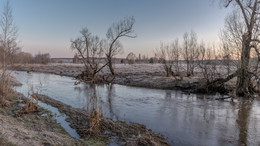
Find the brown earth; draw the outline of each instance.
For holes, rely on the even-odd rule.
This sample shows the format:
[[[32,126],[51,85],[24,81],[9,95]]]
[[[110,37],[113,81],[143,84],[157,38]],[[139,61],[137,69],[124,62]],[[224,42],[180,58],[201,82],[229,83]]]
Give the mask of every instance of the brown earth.
[[[67,134],[66,132],[52,117],[52,113],[39,107],[37,108],[39,112],[35,112],[26,114],[21,114],[17,117],[17,113],[20,113],[23,109],[25,105],[26,99],[23,95],[16,93],[8,98],[9,106],[5,107],[1,106],[0,109],[0,146],[11,145],[27,146],[30,145],[69,145],[67,146],[74,145],[87,145],[81,140],[76,139]]]

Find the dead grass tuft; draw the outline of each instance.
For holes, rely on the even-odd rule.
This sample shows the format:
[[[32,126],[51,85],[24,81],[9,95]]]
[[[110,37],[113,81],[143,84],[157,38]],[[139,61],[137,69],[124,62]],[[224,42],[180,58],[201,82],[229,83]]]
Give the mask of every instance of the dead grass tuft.
[[[38,106],[38,99],[35,103],[35,101],[31,99],[27,99],[26,101],[26,105],[24,107],[20,112],[22,114],[34,113],[39,111],[38,108],[37,104]]]
[[[91,97],[88,103],[87,111],[88,115],[88,119],[86,133],[88,133],[88,135],[93,137],[94,136],[98,136],[103,132],[100,129],[101,124],[103,120],[103,112],[101,102],[101,98],[97,98],[97,96],[95,95],[92,97]]]
[[[0,71],[1,75],[0,76],[0,105],[3,106],[8,106],[10,105],[8,101],[8,97],[10,97],[13,93],[14,95],[14,93],[10,86],[10,73],[8,73],[5,71]]]

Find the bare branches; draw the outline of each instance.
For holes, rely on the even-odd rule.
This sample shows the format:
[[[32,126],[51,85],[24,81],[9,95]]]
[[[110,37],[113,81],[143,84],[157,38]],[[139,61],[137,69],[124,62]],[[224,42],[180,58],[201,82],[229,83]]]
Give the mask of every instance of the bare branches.
[[[228,7],[233,0],[227,0],[227,4],[226,2],[225,7]]]
[[[125,18],[122,20],[116,23],[115,23],[108,29],[107,34],[107,39],[111,41],[111,43],[112,43],[118,39],[118,38],[123,37],[127,37],[134,38],[137,36],[133,34],[134,30],[133,31],[133,26],[135,22],[135,19],[132,17],[128,17],[130,18]]]
[[[239,37],[234,34],[238,34],[233,30],[235,29],[230,29],[229,31],[232,37],[235,38],[242,38],[241,44],[240,46],[241,50],[240,61],[241,63],[238,70],[237,77],[237,85],[236,94],[240,96],[250,97],[250,93],[253,91],[252,86],[252,76],[250,73],[250,59],[252,55],[250,55],[251,51],[251,48],[255,48],[256,53],[258,56],[258,51],[256,43],[258,43],[260,30],[259,32],[259,13],[260,9],[259,0],[235,0],[235,5],[238,6],[242,15],[241,19],[244,21],[244,25],[245,31],[241,34],[239,34]],[[232,22],[232,26],[235,26],[236,22]],[[235,21],[239,23],[239,19]],[[254,71],[258,71],[257,67]]]
[[[246,11],[246,10],[240,0],[236,0],[236,2],[240,8],[244,18],[245,22],[247,26],[248,29],[250,27],[250,23],[249,22],[248,17],[245,11]]]
[[[88,76],[94,77],[99,71],[107,65],[107,63],[106,63],[100,67],[100,56],[101,58],[104,52],[104,40],[102,40],[97,36],[92,35],[88,30],[87,28],[83,28],[80,32],[81,36],[73,40],[71,40],[71,48],[72,50],[76,50],[79,55],[82,59],[83,64],[84,63]]]
[[[3,11],[0,17],[0,47],[1,53],[0,51],[1,62],[2,64],[11,63],[11,56],[19,49],[17,45],[17,34],[18,30],[16,25],[14,24],[13,19],[12,13],[12,9],[9,2],[8,0],[4,7]]]
[[[132,17],[128,17],[130,18],[125,18],[122,20],[116,23],[115,23],[108,29],[107,34],[107,38],[109,45],[109,46],[106,51],[106,56],[108,61],[108,65],[111,73],[113,76],[115,73],[112,64],[112,58],[119,53],[122,46],[119,41],[120,38],[122,37],[135,38],[136,36],[137,35],[133,34],[134,30],[133,31],[133,26],[135,22],[135,19]]]
[[[8,105],[6,103],[6,98],[8,98],[8,94],[10,93],[9,80],[9,74],[7,71],[7,65],[9,65],[13,62],[14,58],[14,54],[17,49],[18,49],[17,44],[17,33],[18,29],[17,28],[13,22],[12,10],[9,1],[7,1],[7,2],[4,6],[3,12],[1,13],[0,20],[0,64],[1,62],[0,71],[0,104],[4,105]]]
[[[127,55],[126,60],[127,60],[129,64],[134,64],[137,58],[135,54],[132,52],[131,52]]]
[[[183,38],[183,42],[182,55],[187,66],[186,72],[187,70],[187,75],[193,75],[195,67],[195,63],[194,63],[197,58],[198,58],[199,54],[198,48],[197,45],[197,34],[195,32],[191,31],[190,33],[184,33]]]

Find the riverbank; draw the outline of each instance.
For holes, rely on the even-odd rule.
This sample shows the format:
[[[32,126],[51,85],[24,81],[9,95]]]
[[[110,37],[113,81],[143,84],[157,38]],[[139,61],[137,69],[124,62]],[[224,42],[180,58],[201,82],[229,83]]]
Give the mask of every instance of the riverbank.
[[[114,79],[112,83],[124,85],[142,87],[160,89],[174,89],[189,90],[193,90],[197,88],[197,87],[205,82],[202,75],[199,71],[195,72],[195,76],[186,77],[184,71],[180,72],[180,76],[172,77],[166,77],[162,64],[115,64],[115,71],[117,75]],[[84,71],[84,66],[81,64],[49,64],[45,65],[33,64],[28,65],[14,65],[13,69],[19,71],[35,72],[55,74],[58,75],[71,77],[75,78]],[[225,87],[229,90],[235,87],[235,83],[236,79],[233,79],[226,83],[225,82]],[[109,75],[109,70],[105,67],[100,73],[102,75]]]
[[[26,103],[28,99],[23,96],[22,94],[13,92],[7,99],[10,106],[4,106],[6,107],[1,106],[0,109],[0,145],[19,145],[19,146],[38,145],[86,145],[82,140],[76,139],[70,136],[56,120],[55,121],[51,112],[37,106],[37,112],[27,113],[22,113],[23,110],[27,103]]]
[[[158,135],[151,130],[146,128],[146,126],[136,123],[128,123],[121,121],[114,121],[109,118],[101,117],[101,119],[96,119],[100,122],[94,121],[99,124],[94,127],[90,127],[91,120],[89,114],[86,110],[72,107],[45,95],[35,94],[34,95],[37,99],[45,103],[54,107],[58,108],[60,112],[67,115],[66,121],[68,121],[72,128],[76,129],[77,133],[83,138],[97,138],[97,137],[103,141],[108,144],[123,145],[131,146],[136,145],[146,145],[155,146],[159,145],[162,146],[166,146],[170,145],[163,136]],[[91,117],[95,119],[95,117]],[[89,130],[94,129],[96,130]]]
[[[12,90],[12,91],[6,99],[9,106],[0,106],[0,133],[1,137],[0,142],[1,145],[81,145],[105,145],[109,144],[126,145],[169,145],[169,143],[161,136],[154,133],[143,125],[135,123],[128,123],[121,121],[114,121],[108,118],[102,118],[101,125],[98,130],[98,133],[89,133],[87,129],[90,124],[86,124],[89,120],[89,114],[83,109],[72,108],[71,106],[62,103],[44,95],[40,95],[36,97],[32,95],[32,99],[30,100],[20,93],[16,92]],[[55,119],[56,115],[51,111],[47,110],[37,105],[39,100],[59,110],[59,114],[65,114],[66,119],[70,126],[77,131],[80,136],[80,139],[74,138],[66,132],[64,128]],[[11,85],[23,85],[12,75],[13,81]]]
[[[73,107],[88,110],[91,106],[87,103],[94,103],[92,96],[100,97],[98,103],[101,103],[104,117],[112,118],[114,121],[121,120],[127,122],[131,122],[143,124],[157,133],[160,133],[166,137],[168,142],[172,145],[229,145],[229,142],[240,142],[255,145],[259,144],[259,131],[253,127],[259,127],[259,100],[241,100],[238,98],[233,100],[229,99],[223,100],[215,100],[218,96],[212,95],[188,94],[179,90],[163,90],[144,88],[126,86],[114,84],[109,85],[103,84],[92,86],[82,83],[78,85],[74,85],[75,80],[70,77],[61,76],[57,75],[31,72],[32,73],[20,72],[12,72],[15,76],[23,85],[15,88],[16,90],[26,95],[32,84],[34,85],[35,89],[39,89],[39,93],[50,97]],[[65,114],[56,114],[60,116]]]

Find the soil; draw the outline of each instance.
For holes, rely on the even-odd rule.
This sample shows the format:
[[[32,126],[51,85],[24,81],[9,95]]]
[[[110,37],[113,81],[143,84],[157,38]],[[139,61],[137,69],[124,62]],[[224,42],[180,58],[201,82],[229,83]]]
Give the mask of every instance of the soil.
[[[13,145],[25,146],[32,145],[86,145],[83,140],[76,139],[67,134],[65,130],[56,121],[52,116],[52,113],[39,107],[38,106],[37,111],[25,114],[18,114],[24,109],[25,105],[27,99],[22,95],[18,93],[15,93],[8,97],[9,106],[4,106],[6,107],[0,106],[0,145],[6,146]]]

